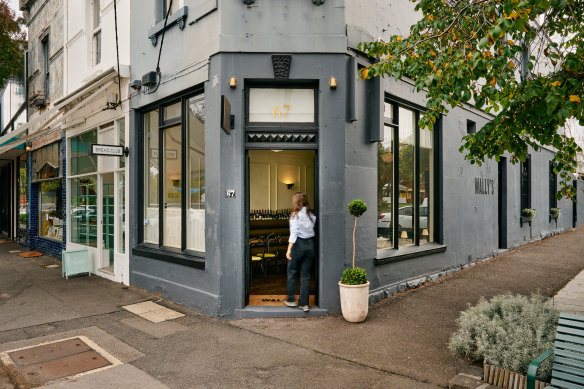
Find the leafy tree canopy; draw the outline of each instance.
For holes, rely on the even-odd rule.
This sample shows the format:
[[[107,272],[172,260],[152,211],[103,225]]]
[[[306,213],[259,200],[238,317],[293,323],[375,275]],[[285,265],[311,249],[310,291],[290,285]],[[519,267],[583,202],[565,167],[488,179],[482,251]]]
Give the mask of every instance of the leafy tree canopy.
[[[388,76],[399,79],[405,76],[414,79],[416,91],[426,93],[428,111],[419,122],[422,127],[430,129],[439,116],[464,103],[470,103],[497,116],[476,133],[465,136],[460,151],[468,151],[466,159],[479,164],[490,158],[498,159],[505,152],[509,152],[513,163],[526,160],[528,145],[537,150],[541,145],[552,146],[557,150],[554,161],[562,182],[560,194],[570,198],[575,193],[571,183],[571,176],[577,165],[576,154],[582,151],[573,139],[563,133],[568,120],[584,123],[584,0],[413,0],[422,19],[412,26],[408,36],[391,36],[388,42],[374,42],[362,43],[359,48],[379,61],[361,70],[361,78]]]
[[[0,89],[4,88],[7,81],[15,75],[22,74],[23,66],[22,62],[24,49],[26,48],[26,34],[24,30],[24,18],[18,17],[5,0],[0,0]]]

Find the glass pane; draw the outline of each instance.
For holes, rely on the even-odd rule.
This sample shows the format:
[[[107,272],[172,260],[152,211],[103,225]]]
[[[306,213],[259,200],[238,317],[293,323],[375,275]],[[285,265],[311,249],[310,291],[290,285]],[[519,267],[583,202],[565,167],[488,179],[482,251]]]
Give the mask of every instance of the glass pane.
[[[62,205],[62,180],[59,179],[40,183],[40,201],[39,208],[40,212],[39,217],[39,236],[60,240],[62,240],[63,232]]]
[[[167,247],[181,248],[181,191],[182,187],[181,178],[181,164],[182,160],[181,151],[181,126],[175,126],[164,130],[163,138],[164,146],[163,164],[164,170],[163,200],[164,204],[163,215],[164,219],[164,240],[163,245]]]
[[[93,5],[94,5],[93,9],[94,25],[94,29],[98,27],[100,25],[101,21],[101,14],[100,16],[101,11],[100,0],[93,0]]]
[[[94,39],[93,37],[94,43],[94,65],[100,64],[101,60],[101,30],[94,34]]]
[[[420,154],[419,201],[419,209],[420,215],[419,228],[420,244],[433,242],[434,209],[433,206],[433,176],[434,172],[433,159],[433,142],[432,131],[425,129],[420,129],[420,142],[419,140]]]
[[[249,93],[249,122],[307,122],[315,122],[314,89],[296,89],[274,88],[250,88]]]
[[[415,134],[415,112],[401,107],[399,107],[399,190],[400,194],[399,201],[398,221],[399,225],[398,234],[398,242],[399,246],[406,246],[414,243],[414,211],[413,207],[414,181],[414,156]]]
[[[145,152],[144,195],[144,242],[151,243],[159,245],[159,157],[158,134],[158,111],[152,111],[144,115]]]
[[[23,237],[26,235],[27,225],[27,162],[26,155],[25,155],[19,159],[19,165],[18,169],[19,173],[19,217],[18,221],[19,229],[19,237]]]
[[[97,180],[95,175],[86,177],[70,179],[70,188],[71,192],[70,197],[71,205],[70,210],[71,242],[93,247],[97,247]]]
[[[125,119],[121,119],[116,121],[117,126],[118,130],[119,144],[120,146],[124,146],[126,145],[125,138]],[[125,167],[125,161],[127,157],[123,156],[125,157],[119,157],[120,164],[119,165],[120,169]]]
[[[190,199],[188,204],[187,235],[187,250],[205,251],[205,152],[205,128],[204,105],[204,96],[198,96],[188,100],[188,114],[187,118],[189,147],[188,164],[189,171],[188,175],[190,192],[189,193]]]
[[[181,102],[177,102],[177,103],[167,106],[163,108],[163,120],[166,121],[170,119],[176,118],[180,118],[181,116]]]
[[[40,180],[59,177],[61,176],[61,142],[56,142],[37,150],[32,153],[32,164],[33,170],[32,174],[33,180]]]
[[[390,103],[384,103],[384,117],[392,120],[393,122],[394,116],[393,112],[394,106],[394,105]]]
[[[378,174],[377,199],[378,209],[377,232],[377,249],[393,248],[392,212],[393,186],[393,128],[385,126],[384,131],[384,137],[383,141],[378,143]]]
[[[125,172],[119,172],[118,175],[118,211],[117,215],[118,219],[118,232],[117,236],[118,242],[118,253],[123,254],[125,253],[125,205]]]
[[[89,153],[90,145],[93,143],[97,143],[97,129],[92,130],[71,138],[70,141],[70,146],[71,154],[69,160],[70,166],[70,175],[77,175],[89,173],[93,173],[97,171],[97,156],[91,155]]]
[[[106,129],[100,129],[99,133],[98,138],[100,144],[116,145],[118,141],[118,138],[115,133],[114,126]],[[110,156],[99,156],[100,164],[100,171],[110,171],[118,168],[119,164],[119,159],[124,157]]]
[[[114,213],[115,209],[114,204],[114,173],[110,173],[102,175],[102,244],[102,267],[114,266],[114,239],[115,235],[114,224],[115,218]]]

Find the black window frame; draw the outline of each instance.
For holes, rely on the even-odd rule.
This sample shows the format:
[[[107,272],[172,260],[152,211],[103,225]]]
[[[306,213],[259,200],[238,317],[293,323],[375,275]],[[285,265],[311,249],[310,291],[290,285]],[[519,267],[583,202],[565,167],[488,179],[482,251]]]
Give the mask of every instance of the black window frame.
[[[520,212],[522,217],[522,209],[531,209],[531,156],[527,155],[525,162],[520,162],[520,203],[521,207]]]
[[[441,116],[432,129],[434,175],[432,179],[434,186],[434,193],[431,201],[434,208],[433,233],[433,242],[420,245],[419,233],[415,233],[413,245],[400,247],[398,238],[399,228],[392,228],[392,247],[388,248],[378,249],[374,264],[379,265],[442,252],[446,251],[446,247],[443,243],[442,226],[442,119]],[[399,185],[394,184],[399,180],[399,106],[415,112],[414,178],[416,177],[414,185],[413,211],[415,216],[412,223],[414,232],[419,230],[420,205],[419,201],[420,173],[419,120],[426,110],[424,107],[392,95],[385,94],[384,103],[391,104],[393,109],[392,118],[384,117],[382,127],[392,128],[393,176],[392,211],[392,226],[398,226],[399,212],[395,212],[399,199]]]
[[[50,88],[50,31],[46,30],[40,38],[40,45],[42,60],[42,65],[44,78],[43,85],[44,90],[43,91],[45,98],[49,98]]]
[[[550,189],[549,196],[549,209],[551,215],[551,208],[558,208],[558,201],[556,196],[557,192],[557,175],[554,170],[556,165],[551,161],[549,163],[549,185]]]
[[[139,129],[138,144],[138,186],[143,191],[145,183],[144,168],[145,164],[144,141],[144,115],[154,110],[158,111],[158,148],[163,147],[164,130],[180,124],[181,128],[181,194],[181,210],[181,249],[163,246],[164,235],[163,200],[163,181],[159,180],[158,184],[159,228],[158,244],[144,243],[144,224],[139,222],[138,235],[138,244],[132,248],[132,254],[149,258],[183,265],[204,270],[206,252],[191,250],[186,249],[187,218],[186,213],[187,205],[186,186],[187,180],[188,142],[183,141],[188,138],[188,130],[186,117],[188,100],[193,97],[205,94],[204,86],[197,86],[148,105],[136,111],[136,122]],[[181,117],[173,118],[164,121],[163,109],[178,102],[181,102]],[[144,220],[144,196],[138,196],[138,220]],[[163,153],[158,152],[159,174],[163,173]],[[205,201],[205,215],[207,205]]]

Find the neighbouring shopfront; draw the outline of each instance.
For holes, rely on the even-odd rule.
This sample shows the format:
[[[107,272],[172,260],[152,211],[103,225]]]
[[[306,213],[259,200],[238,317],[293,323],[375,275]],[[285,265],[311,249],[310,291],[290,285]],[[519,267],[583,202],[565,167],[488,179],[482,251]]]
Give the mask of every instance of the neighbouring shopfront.
[[[68,170],[67,178],[68,192],[67,206],[68,226],[67,248],[72,249],[86,248],[90,252],[93,273],[118,281],[123,281],[123,269],[126,265],[127,230],[126,213],[126,155],[116,156],[98,156],[91,153],[91,146],[97,144],[126,147],[126,131],[125,118],[113,120],[90,129],[69,130],[67,134]]]
[[[63,242],[66,235],[64,198],[65,198],[64,172],[66,158],[63,148],[63,139],[49,144],[40,145],[29,153],[28,161],[30,186],[28,192],[28,204],[30,211],[27,218],[28,230],[28,247],[60,259],[64,246]],[[50,135],[50,139],[59,138],[60,133],[56,132]]]

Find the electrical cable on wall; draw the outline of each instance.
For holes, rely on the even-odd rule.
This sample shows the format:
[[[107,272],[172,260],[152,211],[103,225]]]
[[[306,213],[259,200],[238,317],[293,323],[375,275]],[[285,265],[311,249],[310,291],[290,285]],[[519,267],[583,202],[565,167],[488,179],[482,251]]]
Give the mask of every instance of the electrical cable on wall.
[[[113,109],[117,109],[117,107],[121,107],[122,103],[121,98],[121,81],[120,68],[118,34],[117,11],[117,0],[114,0],[114,17],[115,31],[116,49],[117,67],[118,89],[118,95],[117,102],[107,102],[106,107],[101,110],[103,111]]]
[[[160,85],[161,81],[161,74],[159,65],[160,63],[161,55],[167,24],[168,18],[170,14],[170,12],[172,8],[172,1],[174,0],[170,0],[170,1],[167,11],[166,9],[166,14],[164,24],[161,41],[161,45],[159,49],[158,59],[157,62],[156,69],[157,79],[158,77],[156,88],[152,90],[145,91],[144,93],[148,94],[156,92],[156,91]]]

